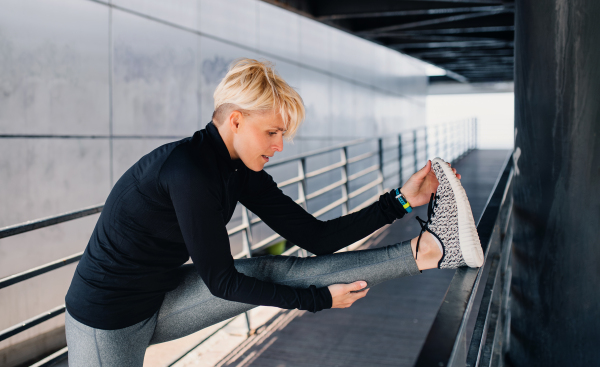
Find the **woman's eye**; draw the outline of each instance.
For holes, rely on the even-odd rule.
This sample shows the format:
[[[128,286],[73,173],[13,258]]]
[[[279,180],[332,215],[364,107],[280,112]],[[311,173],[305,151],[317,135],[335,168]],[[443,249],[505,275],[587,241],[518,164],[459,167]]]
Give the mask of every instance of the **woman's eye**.
[[[269,135],[275,135],[278,133],[276,132],[269,132]]]

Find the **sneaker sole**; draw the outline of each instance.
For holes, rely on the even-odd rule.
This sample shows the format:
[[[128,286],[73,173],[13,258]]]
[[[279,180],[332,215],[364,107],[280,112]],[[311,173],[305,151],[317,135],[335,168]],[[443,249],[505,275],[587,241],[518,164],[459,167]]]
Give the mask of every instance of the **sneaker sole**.
[[[466,264],[470,267],[482,267],[484,260],[484,256],[475,224],[470,204],[465,191],[460,182],[452,170],[448,163],[440,158],[436,158],[432,160],[432,164],[436,162],[440,165],[450,184],[454,194],[457,204],[459,235],[459,242],[463,258]]]

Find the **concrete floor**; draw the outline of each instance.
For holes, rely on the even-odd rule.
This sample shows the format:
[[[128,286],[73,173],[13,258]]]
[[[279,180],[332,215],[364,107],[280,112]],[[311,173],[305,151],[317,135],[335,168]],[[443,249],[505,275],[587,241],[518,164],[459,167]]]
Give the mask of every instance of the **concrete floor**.
[[[413,366],[455,270],[443,270],[433,269],[412,277],[393,280],[374,287],[365,298],[355,303],[351,308],[328,310],[314,314],[303,312],[296,312],[284,328],[275,328],[266,335],[259,336],[224,358],[214,366],[261,367],[287,367],[342,366],[346,367],[383,366]],[[463,175],[462,183],[470,200],[476,223],[483,210],[504,162],[508,155],[508,150],[484,151],[478,150],[471,153],[456,164],[457,171]],[[426,207],[421,207],[395,223],[366,246],[384,246],[414,237],[420,232],[415,216],[426,217]]]

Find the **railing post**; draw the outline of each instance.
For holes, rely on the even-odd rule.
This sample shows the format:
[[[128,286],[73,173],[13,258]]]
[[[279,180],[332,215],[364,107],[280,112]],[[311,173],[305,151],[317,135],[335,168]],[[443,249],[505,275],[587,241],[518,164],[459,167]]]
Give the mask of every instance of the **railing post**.
[[[468,141],[468,121],[464,121],[463,124],[462,129],[463,129],[462,133],[463,139],[463,154],[466,155],[468,151],[469,146]]]
[[[441,157],[440,142],[440,125],[436,125],[436,157]]]
[[[454,162],[455,159],[456,145],[455,122],[450,125],[450,138],[451,142],[450,147],[450,152],[451,162]]]
[[[417,130],[413,130],[413,145],[414,165],[414,172],[417,172],[418,170],[418,159],[417,140]]]
[[[456,122],[454,122],[454,123],[450,125],[450,139],[452,139],[452,144],[450,144],[451,148],[450,155],[450,157],[452,157],[451,161],[454,162],[456,159]]]
[[[245,311],[247,312],[244,312],[247,326],[248,332],[247,331],[247,336],[252,336],[255,332],[256,331],[251,328],[251,322],[250,318],[249,311]]]
[[[469,146],[471,151],[474,147],[474,143],[473,145],[474,139],[473,129],[474,127],[473,118],[470,119],[469,132]]]
[[[475,149],[475,123],[476,119],[472,117],[471,122],[470,130],[471,138],[471,148],[472,150]]]
[[[456,145],[456,153],[457,161],[461,156],[460,152],[461,150],[461,142],[462,138],[461,129],[461,125],[459,121],[456,125],[456,133],[455,135],[457,136]]]
[[[459,151],[461,152],[460,156],[462,157],[465,154],[466,150],[464,146],[466,146],[466,138],[465,131],[466,133],[465,125],[465,121],[462,121],[460,125],[460,142]]]
[[[467,154],[467,137],[465,134],[467,131],[466,127],[465,129],[466,123],[468,121],[463,121],[460,125],[460,156],[463,157]]]
[[[247,227],[244,230],[244,234],[242,238],[244,250],[248,259],[252,257],[252,236],[251,229],[252,225],[250,219],[249,221],[249,216],[247,208],[243,206],[242,213],[242,223]]]
[[[342,177],[345,181],[345,183],[342,187],[342,195],[345,200],[342,206],[342,215],[346,215],[349,211],[349,200],[348,196],[349,192],[348,169],[348,156],[347,147],[344,147],[341,153],[344,164],[342,168]]]
[[[379,162],[379,172],[381,179],[381,183],[379,186],[379,194],[383,193],[384,182],[383,167],[384,162],[383,159],[383,139],[379,137],[378,142]]]
[[[465,132],[467,144],[466,148],[468,152],[469,151],[470,151],[470,132],[470,120],[469,120],[466,125],[465,128]]]
[[[449,138],[449,131],[448,133],[449,128],[449,124],[444,124],[444,160],[446,161],[450,161]]]
[[[252,225],[249,219],[248,209],[243,205],[242,214],[242,221],[246,228],[244,231],[243,240],[243,246],[246,253],[247,258],[252,258],[252,238],[251,229]],[[246,322],[248,329],[248,336],[250,336],[254,333],[251,327],[251,323],[250,316],[247,310],[244,314]]]
[[[301,191],[299,197],[302,201],[302,204],[305,210],[308,211],[307,198],[306,200],[307,189],[306,174],[305,176],[306,170],[306,160],[305,158],[301,158],[299,163],[299,174],[301,178],[299,189]]]
[[[456,128],[457,124],[455,121],[452,125],[451,131],[452,143],[452,151],[451,156],[453,157],[452,161],[455,161],[456,159],[457,145],[457,141],[456,136],[457,138]]]
[[[428,128],[426,125],[424,129],[425,137],[424,135],[425,145],[425,160],[427,161],[429,158],[429,150],[428,133]]]
[[[474,118],[474,149],[477,149],[478,145],[478,119],[476,118]]]
[[[470,119],[466,121],[465,126],[465,132],[464,132],[466,140],[466,151],[469,152],[470,150]]]
[[[402,142],[402,134],[398,134],[398,151],[399,171],[399,183],[398,187],[401,187],[403,183],[403,161]]]
[[[466,151],[464,147],[465,147],[465,121],[462,121],[460,124],[460,132],[459,130],[460,138],[459,149],[460,155],[458,156],[462,157],[464,156]]]
[[[307,191],[306,165],[306,158],[301,158],[299,164],[299,176],[302,178],[300,182],[299,189],[299,199],[301,199],[304,208],[308,213],[308,206],[306,197]],[[308,257],[308,252],[303,248],[301,252],[303,257]]]
[[[472,118],[468,120],[467,131],[468,150],[471,151],[472,147],[472,140],[471,142],[472,136]]]

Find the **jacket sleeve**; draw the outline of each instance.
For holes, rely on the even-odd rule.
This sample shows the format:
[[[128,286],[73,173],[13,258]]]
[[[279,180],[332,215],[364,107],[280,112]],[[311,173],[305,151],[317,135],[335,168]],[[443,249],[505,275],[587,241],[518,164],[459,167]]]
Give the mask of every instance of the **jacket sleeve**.
[[[223,190],[214,182],[214,178],[205,177],[199,169],[192,164],[179,164],[183,160],[178,158],[177,163],[163,168],[160,179],[163,189],[170,196],[187,249],[198,272],[212,294],[223,299],[251,304],[273,306],[288,309],[296,308],[313,312],[331,307],[331,296],[327,287],[319,288],[312,286],[307,289],[294,288],[260,280],[243,274],[236,270],[230,248],[229,239],[223,217],[223,210],[220,198]]]
[[[271,228],[285,238],[297,245],[317,255],[330,254],[363,238],[385,225],[404,216],[405,211],[390,192],[380,196],[378,201],[359,211],[327,221],[322,221],[316,218],[282,192],[269,174],[264,171],[250,173],[244,194],[240,201],[247,208],[257,215]]]

